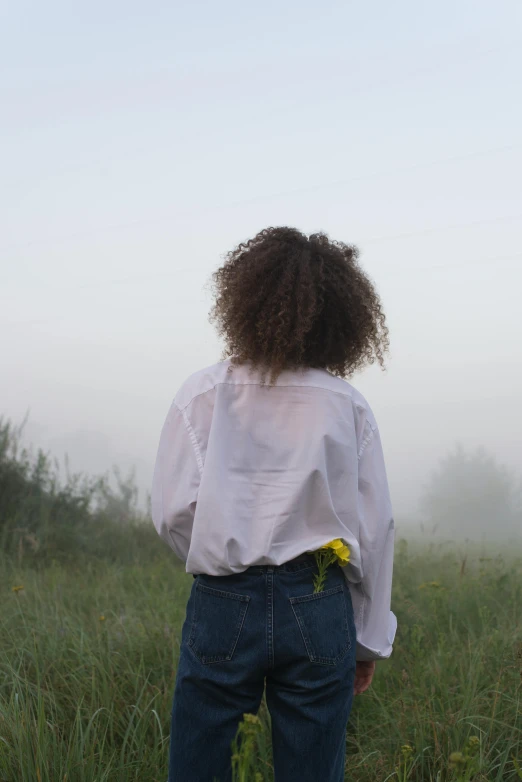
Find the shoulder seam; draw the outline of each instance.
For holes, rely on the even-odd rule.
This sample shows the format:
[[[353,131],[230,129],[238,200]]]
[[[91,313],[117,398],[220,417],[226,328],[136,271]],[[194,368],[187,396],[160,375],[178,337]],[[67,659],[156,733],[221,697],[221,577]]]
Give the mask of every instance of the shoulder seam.
[[[358,454],[358,459],[359,461],[363,453],[367,446],[373,438],[375,432],[377,427],[373,425],[371,421],[366,417],[366,423],[368,423],[370,427],[370,432],[363,438]]]
[[[312,388],[342,396],[350,400],[354,404],[364,410],[366,410],[366,408],[353,400],[353,397],[348,393],[337,391],[321,386],[310,384],[282,384],[274,387],[279,388]],[[224,381],[219,381],[211,387],[192,396],[188,402],[182,407],[176,402],[178,409],[182,412],[198,397],[214,390],[219,385],[227,385],[238,386],[253,385],[260,386],[264,385],[260,383],[245,382],[241,383],[232,383]]]
[[[200,475],[202,475],[203,469],[203,462],[197,438],[194,431],[189,419],[185,408],[181,409],[175,401],[174,403],[182,416],[194,450],[197,464]]]

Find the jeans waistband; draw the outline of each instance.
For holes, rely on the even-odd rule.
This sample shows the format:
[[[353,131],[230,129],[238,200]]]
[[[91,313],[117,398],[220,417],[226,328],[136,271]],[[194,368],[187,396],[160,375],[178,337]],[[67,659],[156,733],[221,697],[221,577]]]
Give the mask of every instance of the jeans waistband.
[[[253,565],[248,568],[246,572],[278,572],[276,571],[293,572],[298,571],[309,567],[315,565],[315,558],[313,554],[309,553],[304,553],[295,558],[280,565]]]
[[[280,565],[253,565],[245,569],[246,573],[250,572],[254,573],[265,572],[276,572],[280,571],[287,572],[294,572],[308,568],[315,565],[315,558],[313,554],[309,553],[303,553],[295,558]],[[197,578],[195,574],[193,578]]]

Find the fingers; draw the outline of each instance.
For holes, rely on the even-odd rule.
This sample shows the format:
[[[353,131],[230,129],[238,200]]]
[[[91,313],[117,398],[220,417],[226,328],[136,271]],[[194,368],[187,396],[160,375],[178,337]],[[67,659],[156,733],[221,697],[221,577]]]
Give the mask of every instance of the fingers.
[[[368,690],[372,681],[375,669],[375,662],[358,661],[356,665],[356,670],[354,684],[354,694],[357,695]]]
[[[357,695],[362,693],[368,690],[371,684],[372,676],[368,677],[360,677],[356,678],[354,686],[354,694]]]

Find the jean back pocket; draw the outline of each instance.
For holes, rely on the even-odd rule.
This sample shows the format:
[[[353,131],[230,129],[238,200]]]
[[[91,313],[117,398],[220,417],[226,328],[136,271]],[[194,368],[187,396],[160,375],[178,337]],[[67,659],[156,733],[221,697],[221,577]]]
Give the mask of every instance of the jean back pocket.
[[[350,649],[352,643],[349,624],[347,601],[344,585],[341,584],[330,589],[321,592],[289,598],[292,608],[302,636],[310,662],[325,665],[336,665]]]
[[[195,584],[193,615],[188,645],[199,660],[204,664],[216,663],[232,660],[241,632],[250,600],[250,596],[225,591],[209,587],[201,583],[197,580]]]

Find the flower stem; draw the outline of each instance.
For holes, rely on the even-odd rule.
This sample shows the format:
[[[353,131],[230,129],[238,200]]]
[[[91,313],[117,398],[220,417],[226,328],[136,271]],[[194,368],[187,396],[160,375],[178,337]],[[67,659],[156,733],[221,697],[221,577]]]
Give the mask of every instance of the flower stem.
[[[325,583],[328,567],[336,561],[336,555],[332,550],[326,549],[318,549],[314,554],[318,569],[318,573],[314,577],[313,581],[314,585],[314,594],[322,591]]]

